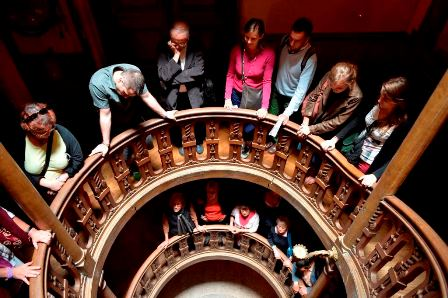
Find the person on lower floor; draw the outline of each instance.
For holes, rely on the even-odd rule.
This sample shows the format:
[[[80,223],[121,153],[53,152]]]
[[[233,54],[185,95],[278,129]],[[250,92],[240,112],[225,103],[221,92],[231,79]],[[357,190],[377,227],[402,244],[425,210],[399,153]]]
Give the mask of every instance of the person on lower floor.
[[[158,246],[165,248],[169,243],[169,239],[174,236],[179,235],[183,235],[188,234],[192,235],[195,229],[199,231],[204,231],[203,226],[199,225],[195,210],[191,205],[187,205],[184,196],[181,192],[173,192],[170,197],[168,209],[164,212],[162,220],[162,225],[164,236],[164,241]]]
[[[220,190],[218,181],[211,180],[206,183],[206,191],[205,200],[201,198],[196,201],[197,212],[199,216],[199,220],[201,224],[205,225],[212,224],[224,224],[228,223],[228,217],[225,209],[220,202],[219,191]]]

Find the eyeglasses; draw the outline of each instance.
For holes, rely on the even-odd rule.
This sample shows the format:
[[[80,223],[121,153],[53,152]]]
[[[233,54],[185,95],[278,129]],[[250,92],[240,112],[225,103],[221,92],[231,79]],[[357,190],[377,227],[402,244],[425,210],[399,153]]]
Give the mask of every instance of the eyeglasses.
[[[38,116],[39,115],[43,115],[47,114],[50,108],[47,106],[32,114],[28,116],[23,118],[22,121],[23,122],[25,123],[29,123],[36,119]]]
[[[183,48],[187,46],[188,40],[178,40],[172,39],[170,40],[172,44]]]

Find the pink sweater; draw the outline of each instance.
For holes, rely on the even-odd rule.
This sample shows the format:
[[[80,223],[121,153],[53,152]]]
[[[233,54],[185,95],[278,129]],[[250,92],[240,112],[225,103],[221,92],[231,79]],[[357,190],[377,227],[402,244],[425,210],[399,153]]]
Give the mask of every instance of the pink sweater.
[[[265,48],[253,59],[250,61],[246,53],[244,57],[244,70],[247,85],[254,88],[263,89],[262,104],[262,108],[268,109],[269,105],[271,90],[271,82],[275,59],[275,53],[273,49],[269,48]],[[241,49],[239,45],[236,45],[231,51],[228,70],[226,77],[225,99],[231,99],[232,88],[240,92],[242,91],[241,54]]]

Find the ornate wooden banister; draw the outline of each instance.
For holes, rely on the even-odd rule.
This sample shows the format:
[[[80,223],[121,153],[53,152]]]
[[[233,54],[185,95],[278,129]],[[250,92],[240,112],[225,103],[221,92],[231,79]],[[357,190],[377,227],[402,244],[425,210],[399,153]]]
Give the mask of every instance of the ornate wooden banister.
[[[275,291],[279,297],[284,297],[291,296],[293,292],[291,288],[285,284],[288,277],[288,268],[284,267],[275,271],[275,266],[277,262],[282,262],[288,258],[281,252],[281,260],[277,261],[271,248],[266,239],[255,233],[240,233],[240,246],[236,245],[232,227],[225,225],[207,225],[207,233],[198,232],[193,235],[195,247],[192,249],[188,247],[188,235],[171,237],[169,244],[165,248],[160,247],[153,252],[145,261],[142,265],[132,281],[125,298],[142,297],[157,297],[159,292],[170,278],[181,270],[201,260],[215,259],[219,256],[225,259],[241,262],[252,268],[262,275]],[[205,234],[209,234],[209,242],[206,241]]]
[[[37,298],[46,289],[58,298],[73,292],[82,297],[96,297],[101,279],[104,263],[111,246],[123,227],[140,208],[159,194],[177,185],[195,180],[219,177],[243,180],[274,190],[284,198],[301,214],[314,230],[326,249],[335,246],[340,256],[336,264],[339,271],[346,276],[345,285],[348,293],[364,294],[369,293],[373,296],[382,296],[394,293],[417,293],[429,291],[436,296],[443,294],[448,282],[439,272],[447,272],[446,262],[448,254],[447,246],[435,248],[431,235],[436,235],[429,226],[426,230],[427,235],[423,238],[414,222],[406,222],[399,204],[387,208],[383,205],[370,217],[353,249],[346,249],[341,240],[363,208],[370,192],[359,185],[357,178],[362,174],[337,151],[324,153],[319,150],[320,137],[312,136],[305,140],[299,140],[295,133],[299,126],[293,123],[289,124],[280,131],[277,152],[273,155],[267,153],[265,148],[266,136],[278,118],[271,115],[263,121],[258,120],[254,111],[246,110],[229,111],[223,108],[204,108],[179,112],[177,122],[167,122],[161,119],[155,119],[142,123],[140,128],[127,130],[113,139],[109,154],[104,158],[98,155],[87,158],[81,171],[67,182],[59,192],[50,207],[78,246],[88,252],[96,263],[92,279],[66,268],[62,262],[59,269],[53,266],[46,254],[35,255],[32,261],[46,268],[46,284],[37,284],[39,280],[32,280],[30,291]],[[253,144],[249,159],[241,159],[242,129],[246,122],[255,124]],[[195,152],[193,128],[198,120],[206,123],[205,152],[200,155]],[[169,128],[173,125],[179,125],[183,132],[184,157],[177,155],[169,137]],[[322,161],[317,173],[317,182],[311,189],[305,189],[304,178],[313,166],[311,162],[313,154],[320,156]],[[138,169],[142,178],[136,182],[122,153],[129,147],[135,158],[131,161]],[[404,263],[415,275],[403,275],[403,271],[393,269],[401,274],[389,275],[395,283],[382,281],[387,277],[384,270],[391,270]],[[412,249],[408,241],[405,245],[390,248],[388,239],[395,240],[398,235],[412,241]],[[145,140],[150,133],[156,142],[154,149],[148,150]],[[61,262],[61,252],[53,246],[50,253],[56,262]],[[387,257],[378,262],[376,252],[387,253]],[[418,263],[409,262],[417,256],[409,251],[418,251]],[[429,283],[417,282],[429,275]],[[301,150],[297,149],[297,143],[301,143]],[[433,288],[424,286],[438,284]]]

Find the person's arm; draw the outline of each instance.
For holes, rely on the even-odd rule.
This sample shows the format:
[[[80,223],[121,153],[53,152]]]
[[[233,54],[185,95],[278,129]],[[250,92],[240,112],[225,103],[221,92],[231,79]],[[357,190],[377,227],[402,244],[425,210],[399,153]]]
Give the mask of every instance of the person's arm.
[[[358,116],[352,119],[341,128],[336,135],[329,140],[325,140],[325,141],[321,143],[321,148],[326,152],[330,151],[336,148],[336,145],[339,140],[343,139],[349,134],[357,129],[362,129],[362,125],[365,123],[364,120],[364,115],[358,115]]]
[[[169,225],[168,218],[165,213],[164,215],[163,213],[162,220],[162,228],[164,235],[164,241],[160,244],[159,244],[158,248],[162,248],[164,249],[168,246],[169,242]]]
[[[301,73],[299,78],[299,82],[292,98],[287,107],[281,116],[283,117],[283,124],[286,124],[288,122],[289,118],[293,113],[298,111],[299,108],[302,103],[307,91],[311,84],[312,80],[313,80],[317,65],[316,61],[317,61],[316,55],[312,55],[308,60],[305,67]]]
[[[33,266],[31,261],[27,263],[23,264],[16,267],[6,267],[0,268],[0,277],[5,278],[7,279],[12,278],[24,281],[29,286],[29,282],[28,278],[30,278],[37,277],[40,273],[41,266]]]
[[[298,131],[297,130],[297,135],[300,137],[305,137],[309,135],[310,133],[309,123],[310,119],[308,116],[304,116],[302,122]]]
[[[193,207],[193,205],[190,205],[190,209],[189,209],[191,220],[192,218],[193,223],[194,223],[197,230],[202,232],[203,231],[205,230],[203,226],[201,225],[199,225],[197,215]]]
[[[312,124],[314,125],[309,126],[310,130],[310,133],[318,135],[324,133],[328,132],[333,131],[339,127],[350,118],[360,103],[361,101],[361,97],[351,97],[346,100],[345,108],[338,114],[332,118],[327,120],[320,123]]]
[[[266,53],[266,59],[264,67],[262,83],[263,92],[262,93],[262,100],[261,109],[268,111],[270,100],[272,81],[272,76],[275,63],[275,53],[272,49],[268,48],[265,49]]]
[[[315,89],[310,92],[304,99],[302,104],[301,113],[303,118],[302,123],[297,133],[298,136],[303,138],[310,134],[310,130],[309,123],[311,118],[315,116],[315,111],[320,103],[321,105],[324,88],[328,88],[328,81],[329,72],[327,72],[319,82]]]
[[[83,165],[83,159],[84,161],[82,150],[80,145],[78,141],[75,137],[69,130],[64,127],[60,125],[56,125],[57,129],[59,132],[65,144],[67,149],[67,153],[70,155],[70,159],[69,164],[64,170],[64,174],[63,174],[56,179],[65,182],[67,178],[72,177],[80,170]]]
[[[178,74],[182,71],[181,67],[178,63],[179,57],[180,57],[180,53],[179,52],[175,53],[173,57],[169,58],[168,54],[164,50],[159,56],[157,65],[158,71],[158,76],[160,80],[166,84],[167,83],[171,82],[177,74]]]
[[[147,91],[141,95],[141,98],[147,106],[153,110],[156,113],[162,117],[162,118],[176,120],[175,113],[178,110],[166,111],[163,108],[149,91]]]
[[[238,46],[233,48],[230,54],[230,55],[226,77],[225,93],[224,95],[225,103],[224,107],[229,108],[229,109],[233,107],[231,99],[232,90],[234,87],[234,82],[236,74],[236,57],[241,54]]]
[[[102,143],[96,146],[89,155],[89,156],[93,155],[97,153],[101,153],[102,157],[106,155],[109,149],[110,143],[111,126],[112,120],[112,114],[110,108],[101,108],[103,109],[99,109],[99,122],[101,131],[102,139]]]
[[[193,58],[192,63],[174,78],[174,84],[185,84],[187,83],[196,81],[198,77],[202,77],[204,74],[204,61],[203,56],[201,52],[195,52]]]
[[[238,233],[240,230],[239,228],[235,226],[235,215],[236,217],[239,212],[239,210],[238,208],[234,208],[231,213],[230,217],[230,221],[229,225],[233,228],[231,228],[231,232],[234,234]]]
[[[51,239],[51,232],[46,230],[39,230],[26,223],[22,220],[16,216],[12,218],[15,224],[22,230],[28,234],[28,235],[31,239],[34,247],[37,249],[37,243],[40,242],[45,243],[49,246]]]
[[[267,241],[268,239],[268,242],[272,248],[274,253],[274,255],[276,259],[280,259],[280,257],[279,250],[274,242],[275,232],[275,228],[271,228],[268,234]]]

